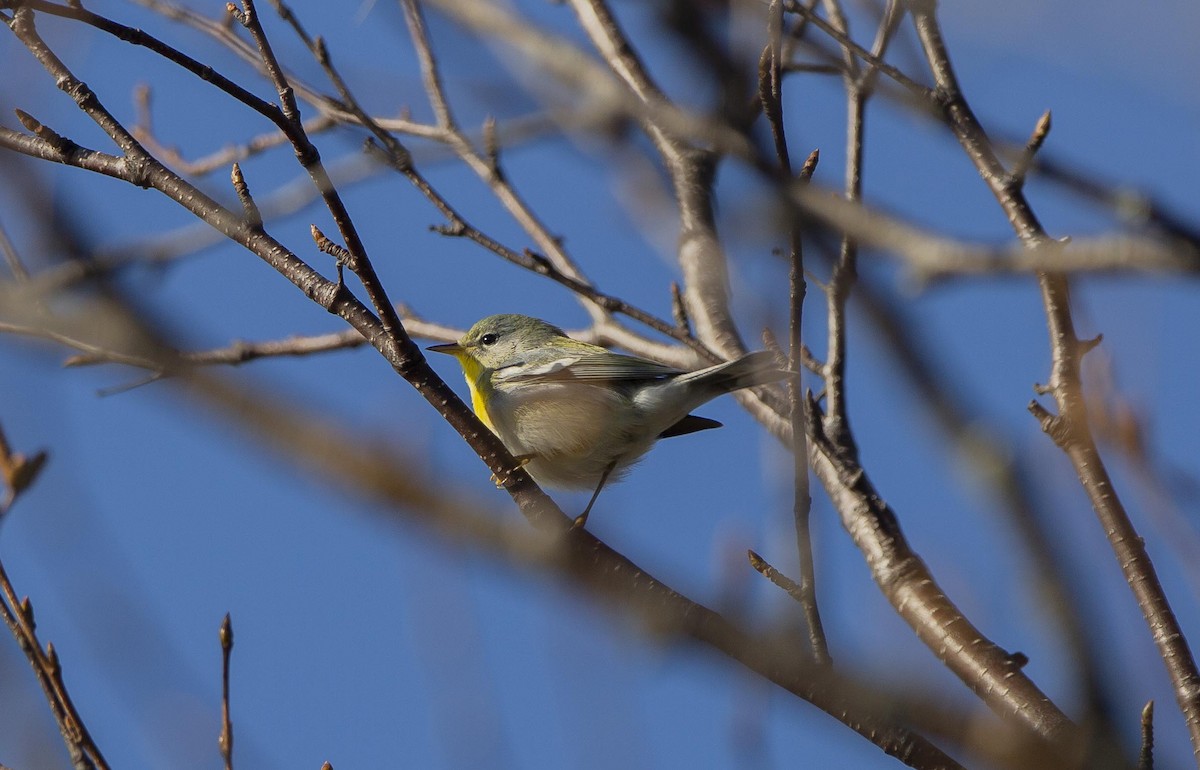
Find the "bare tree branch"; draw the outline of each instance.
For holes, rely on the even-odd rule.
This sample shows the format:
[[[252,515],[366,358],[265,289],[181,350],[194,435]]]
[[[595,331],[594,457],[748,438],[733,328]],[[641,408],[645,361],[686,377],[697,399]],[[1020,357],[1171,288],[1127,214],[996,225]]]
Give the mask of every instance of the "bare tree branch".
[[[1138,602],[1173,683],[1178,703],[1187,723],[1195,757],[1200,758],[1200,677],[1192,652],[1167,599],[1143,543],[1116,494],[1090,432],[1078,369],[1088,345],[1077,338],[1070,308],[1068,283],[1064,274],[1043,272],[1037,275],[1049,328],[1052,359],[1051,376],[1044,392],[1054,397],[1059,413],[1054,416],[1034,400],[1029,407],[1044,429],[1071,461],[1109,539],[1120,566]],[[960,91],[931,1],[910,1],[909,6],[944,108],[963,148],[999,202],[1022,243],[1040,246],[1049,239],[1025,198],[1021,186],[1005,172],[991,148],[990,142]]]

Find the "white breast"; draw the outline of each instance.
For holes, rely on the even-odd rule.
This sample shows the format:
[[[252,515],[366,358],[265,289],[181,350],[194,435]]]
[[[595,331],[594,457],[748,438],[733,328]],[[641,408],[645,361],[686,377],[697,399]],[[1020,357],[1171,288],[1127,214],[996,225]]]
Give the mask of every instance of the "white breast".
[[[497,387],[488,406],[498,434],[513,455],[536,455],[526,467],[538,482],[557,487],[576,489],[593,489],[610,462],[619,461],[609,480],[616,480],[624,469],[649,449],[657,435],[647,436],[647,429],[626,396],[605,387],[575,383],[527,383],[514,387]]]

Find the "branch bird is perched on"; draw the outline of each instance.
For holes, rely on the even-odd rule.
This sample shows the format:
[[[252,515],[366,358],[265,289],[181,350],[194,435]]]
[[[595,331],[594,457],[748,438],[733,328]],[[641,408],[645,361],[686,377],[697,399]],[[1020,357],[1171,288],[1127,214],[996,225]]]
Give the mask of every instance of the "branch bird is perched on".
[[[772,354],[762,351],[690,373],[640,358],[620,354],[570,338],[559,328],[535,318],[514,314],[488,316],[474,324],[458,342],[431,346],[427,350],[454,355],[463,369],[476,415],[492,430],[538,482],[564,489],[594,489],[593,496],[573,526],[582,527],[605,481],[618,479],[659,439],[721,426],[719,422],[690,414],[691,410],[724,393],[788,378],[790,372],[779,369]]]

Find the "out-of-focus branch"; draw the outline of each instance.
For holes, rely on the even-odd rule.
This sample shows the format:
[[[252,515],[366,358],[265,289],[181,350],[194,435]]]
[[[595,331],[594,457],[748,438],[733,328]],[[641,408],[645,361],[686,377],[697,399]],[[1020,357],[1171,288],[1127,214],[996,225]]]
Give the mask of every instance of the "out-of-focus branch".
[[[183,174],[195,176],[203,176],[229,167],[232,163],[246,160],[288,143],[287,135],[278,130],[260,134],[238,144],[231,144],[220,150],[194,160],[187,159],[174,147],[164,142],[154,130],[151,88],[143,84],[134,89],[134,97],[137,119],[132,128],[133,135],[154,155]],[[305,131],[310,134],[323,132],[336,125],[336,121],[328,115],[322,114],[304,121]]]
[[[1061,159],[1040,152],[1032,164],[1032,170],[1041,178],[1057,184],[1087,200],[1098,203],[1111,209],[1119,219],[1131,226],[1142,227],[1165,234],[1168,240],[1181,242],[1192,254],[1200,252],[1200,224],[1187,221],[1174,212],[1161,200],[1127,187],[1102,181],[1092,172],[1076,167]]]
[[[994,246],[975,245],[944,237],[911,225],[871,207],[842,199],[817,186],[795,184],[790,195],[802,211],[836,231],[851,233],[861,244],[873,247],[885,255],[895,255],[911,269],[915,278],[926,281],[970,275],[988,275],[1047,271],[1062,272],[1137,271],[1200,272],[1200,250],[1185,241],[1167,241],[1145,236],[1118,234],[1093,238],[1074,238],[1064,242],[1044,238],[1036,242]]]

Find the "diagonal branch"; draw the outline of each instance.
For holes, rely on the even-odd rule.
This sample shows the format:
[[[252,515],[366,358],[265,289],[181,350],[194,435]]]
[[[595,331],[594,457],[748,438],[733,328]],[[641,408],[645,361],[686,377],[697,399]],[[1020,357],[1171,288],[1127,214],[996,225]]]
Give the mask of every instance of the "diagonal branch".
[[[997,714],[1020,722],[1059,748],[1066,758],[1079,756],[1082,745],[1080,731],[1061,710],[1024,675],[1019,662],[976,629],[942,591],[922,560],[909,547],[894,513],[875,490],[863,468],[823,432],[819,407],[810,399],[807,408],[815,414],[808,420],[810,460],[853,540],[863,553],[880,589],[925,644]]]

